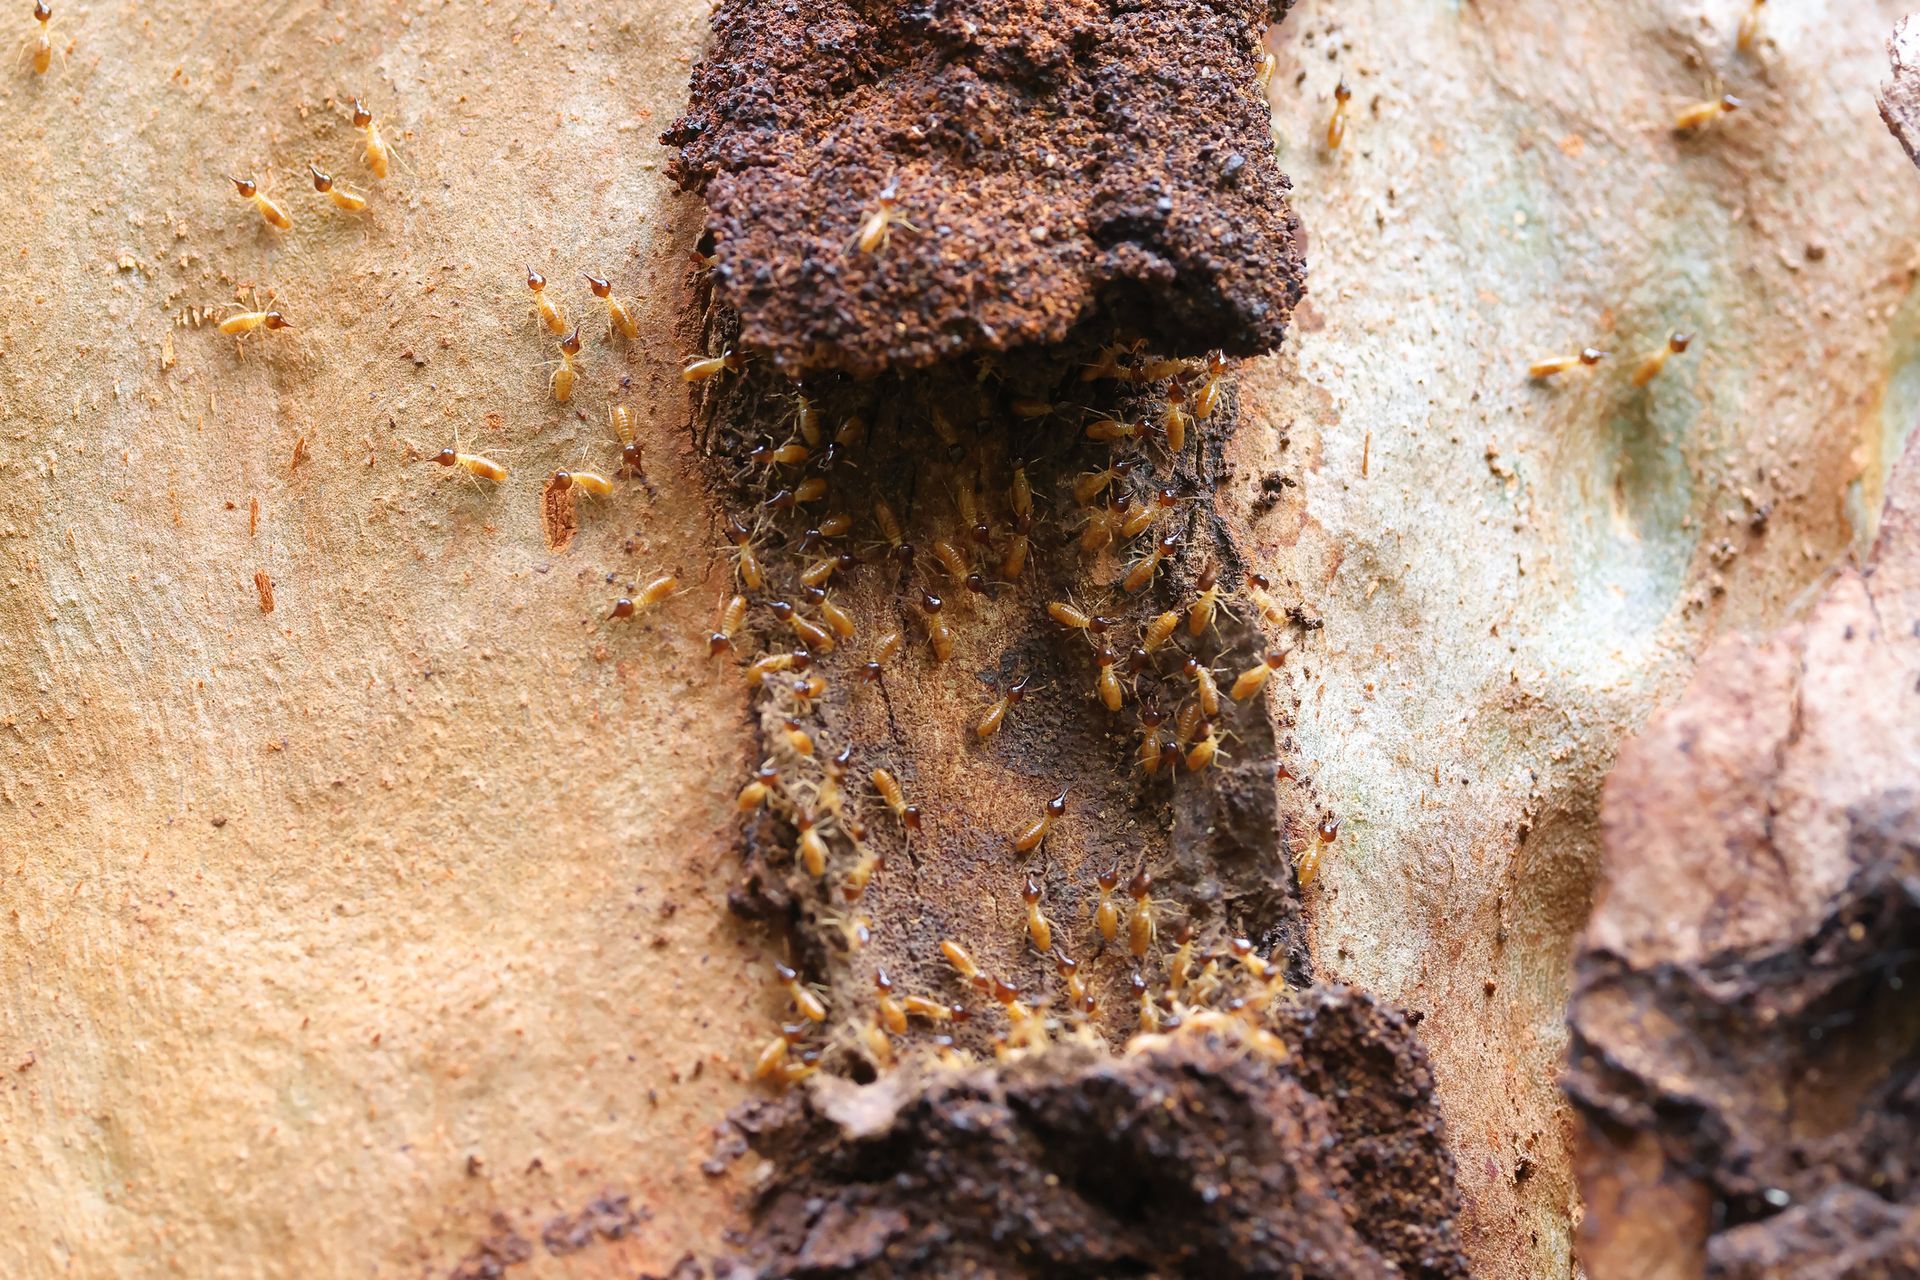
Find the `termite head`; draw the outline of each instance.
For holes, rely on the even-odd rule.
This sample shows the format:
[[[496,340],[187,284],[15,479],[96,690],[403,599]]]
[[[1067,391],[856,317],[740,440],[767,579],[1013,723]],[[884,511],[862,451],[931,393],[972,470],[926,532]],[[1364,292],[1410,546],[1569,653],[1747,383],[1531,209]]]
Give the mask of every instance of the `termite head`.
[[[544,289],[547,282],[545,277],[528,264],[526,268],[526,278],[529,289],[537,293]]]
[[[285,319],[282,314],[276,311],[271,311],[266,314],[263,323],[270,330],[276,330],[291,327],[290,322]]]
[[[1689,333],[1675,332],[1669,336],[1668,346],[1671,351],[1676,354],[1685,352],[1692,341],[1693,335]]]
[[[1118,884],[1119,874],[1118,858],[1116,857],[1107,869],[1096,874],[1096,881],[1102,891],[1109,892]]]
[[[1344,103],[1350,100],[1353,93],[1343,77],[1337,84],[1333,92],[1336,102]]]
[[[1719,100],[1720,109],[1727,114],[1736,111],[1744,104],[1741,99],[1731,94],[1723,94]]]
[[[578,326],[573,329],[560,343],[560,350],[568,356],[578,355],[582,348]]]
[[[229,180],[235,185],[239,195],[244,198],[252,198],[257,192],[257,185],[251,177],[245,178],[240,178],[229,176]]]
[[[558,470],[553,474],[552,482],[555,487],[563,489],[571,487],[573,478],[570,473],[564,470]]]
[[[583,272],[584,277],[588,283],[591,291],[595,297],[605,299],[610,295],[611,287],[608,280]]]
[[[1022,891],[1022,899],[1029,904],[1037,904],[1042,896],[1042,885],[1033,873],[1027,872]]]
[[[315,190],[321,193],[329,192],[333,185],[333,178],[328,174],[320,170],[310,162],[309,167]]]
[[[449,448],[445,448],[433,456],[429,461],[448,467],[455,465],[457,458],[456,450]]]
[[[352,105],[352,125],[357,128],[365,128],[372,123],[372,114],[366,110],[360,99],[356,97]]]
[[[37,21],[44,26],[50,21],[53,12],[51,6],[43,0],[37,0],[34,9],[34,16]]]
[[[1583,365],[1591,366],[1596,365],[1608,356],[1608,352],[1592,347],[1585,347],[1579,354],[1579,359]]]
[[[623,597],[617,600],[609,616],[612,619],[623,619],[632,617],[635,611],[635,606],[633,600],[629,598]]]
[[[1128,895],[1136,901],[1143,901],[1149,896],[1153,881],[1149,872],[1143,866],[1129,881],[1126,888]]]
[[[1045,810],[1048,816],[1056,818],[1063,814],[1066,806],[1067,789],[1063,787],[1058,794],[1046,803]]]

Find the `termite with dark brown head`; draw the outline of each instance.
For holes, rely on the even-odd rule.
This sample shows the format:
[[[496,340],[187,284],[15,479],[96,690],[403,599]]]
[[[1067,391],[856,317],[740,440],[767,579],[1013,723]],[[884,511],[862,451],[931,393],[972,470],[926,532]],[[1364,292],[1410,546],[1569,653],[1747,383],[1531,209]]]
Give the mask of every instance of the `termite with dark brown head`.
[[[1234,701],[1246,701],[1265,687],[1273,673],[1279,670],[1286,658],[1285,651],[1268,651],[1260,662],[1243,671],[1237,676],[1230,692]]]
[[[39,29],[29,43],[32,70],[37,74],[44,74],[49,70],[55,49],[51,34],[52,7],[43,0],[37,0],[33,10],[33,15]]]
[[[1720,119],[1737,111],[1744,105],[1741,99],[1730,94],[1723,94],[1716,98],[1691,104],[1681,109],[1675,116],[1674,128],[1675,132],[1688,132],[1700,129]]]
[[[1013,847],[1016,852],[1029,853],[1043,842],[1051,830],[1055,822],[1065,811],[1067,792],[1064,787],[1056,796],[1047,801],[1040,816],[1013,837]]]
[[[259,331],[275,331],[292,327],[282,314],[276,310],[242,312],[230,316],[221,321],[217,329],[223,334],[242,338]]]
[[[1642,360],[1632,376],[1633,386],[1644,387],[1660,374],[1671,356],[1685,352],[1693,339],[1690,333],[1675,332],[1670,334],[1666,342]]]
[[[575,489],[596,497],[609,497],[613,492],[613,482],[606,477],[594,472],[561,470],[554,473],[553,482],[556,487]]]
[[[508,469],[480,455],[462,453],[450,448],[439,451],[429,460],[442,466],[460,468],[477,477],[499,484],[508,478]]]
[[[735,594],[725,601],[717,614],[715,628],[709,635],[709,658],[717,657],[722,651],[732,653],[734,649],[733,638],[745,615],[748,603],[744,595]]]
[[[1338,151],[1342,146],[1347,126],[1349,107],[1352,92],[1343,77],[1337,84],[1333,92],[1335,107],[1326,132],[1326,144],[1329,151]]]
[[[1134,904],[1129,913],[1127,925],[1129,952],[1137,959],[1144,958],[1152,947],[1156,934],[1154,908],[1151,896],[1152,878],[1143,866],[1128,883],[1127,892]]]
[[[779,1034],[762,1049],[756,1059],[752,1074],[755,1080],[771,1079],[785,1081],[785,1073],[790,1064],[790,1051],[807,1035],[808,1023],[802,1022],[781,1025]]]
[[[384,179],[389,175],[392,157],[392,153],[371,113],[365,107],[357,97],[353,102],[351,110],[352,125],[361,131],[364,141],[363,155],[369,170],[375,178]]]
[[[545,292],[547,282],[545,277],[530,264],[526,265],[526,282],[533,296],[533,308],[537,323],[541,324],[552,334],[557,336],[566,332],[567,326],[564,317]]]
[[[870,778],[877,792],[910,834],[922,830],[922,818],[918,806],[907,802],[898,782],[890,772],[883,768],[874,768],[870,774]]]
[[[1112,895],[1119,884],[1119,865],[1117,856],[1107,869],[1096,874],[1098,893],[1094,914],[1094,925],[1103,941],[1110,943],[1117,938],[1119,923],[1119,908]]]
[[[964,980],[979,989],[987,989],[991,980],[981,971],[968,951],[958,942],[944,939],[939,945],[940,953]]]
[[[670,574],[657,577],[649,582],[634,596],[620,598],[609,615],[609,619],[630,619],[639,611],[653,607],[671,596],[678,584],[678,577]]]
[[[744,358],[728,347],[720,355],[691,357],[682,370],[682,379],[688,383],[697,383],[706,381],[724,372],[739,372],[744,366]]]
[[[1125,479],[1139,464],[1137,458],[1127,457],[1116,460],[1107,467],[1097,471],[1084,474],[1076,478],[1073,488],[1075,502],[1082,505],[1091,503],[1112,484]]]
[[[1206,422],[1218,407],[1225,373],[1228,366],[1223,354],[1216,352],[1208,356],[1204,380],[1193,399],[1193,416],[1196,421]]]
[[[1528,366],[1528,376],[1535,379],[1550,378],[1573,369],[1594,366],[1607,357],[1608,353],[1596,348],[1588,347],[1573,355],[1557,356],[1534,361]]]
[[[233,183],[239,196],[251,203],[263,220],[277,230],[289,230],[292,225],[290,218],[279,205],[260,191],[253,177],[239,178],[230,176],[228,180]]]
[[[360,213],[366,211],[367,203],[365,196],[337,185],[332,175],[320,170],[310,162],[309,167],[315,191],[324,195],[337,207],[349,213]]]
[[[819,996],[801,982],[797,971],[781,962],[774,965],[777,980],[786,991],[796,1010],[808,1020],[817,1023],[825,1020],[827,1013],[826,1006]]]
[[[1296,868],[1298,883],[1302,889],[1308,888],[1315,882],[1326,848],[1336,840],[1339,828],[1339,820],[1329,813],[1323,816],[1315,831],[1313,840],[1306,851],[1300,856]]]
[[[1202,571],[1196,584],[1198,594],[1187,610],[1189,635],[1201,636],[1214,624],[1216,613],[1220,608],[1219,600],[1220,594],[1218,565],[1210,561]]]
[[[993,736],[1001,727],[1008,712],[1024,698],[1031,678],[1024,676],[1017,681],[1005,686],[998,697],[975,725],[977,740],[984,741]]]
[[[560,358],[550,377],[550,392],[554,400],[563,403],[570,401],[573,391],[577,373],[574,361],[583,349],[577,325],[559,344]]]
[[[1035,949],[1043,955],[1052,950],[1052,924],[1042,912],[1039,905],[1043,892],[1043,886],[1037,877],[1029,871],[1025,878],[1022,890],[1022,898],[1025,905],[1028,933]]]
[[[632,313],[623,302],[613,296],[610,282],[606,279],[582,272],[594,297],[604,305],[608,314],[610,329],[618,331],[622,336],[630,340],[637,339],[639,332],[637,322]]]
[[[742,583],[749,591],[758,591],[764,588],[764,577],[761,566],[753,548],[750,532],[733,514],[729,513],[725,516],[725,534],[735,549],[736,568]]]
[[[774,793],[779,784],[779,774],[773,763],[769,762],[760,766],[755,775],[741,790],[737,798],[737,811],[744,813],[751,812],[761,807]]]
[[[940,597],[922,590],[919,605],[922,623],[937,662],[944,663],[951,658],[954,646],[953,632],[942,616],[943,602]]]
[[[1178,550],[1179,542],[1178,534],[1170,531],[1156,541],[1150,553],[1136,562],[1123,580],[1123,588],[1129,592],[1137,592],[1151,584],[1160,565]]]

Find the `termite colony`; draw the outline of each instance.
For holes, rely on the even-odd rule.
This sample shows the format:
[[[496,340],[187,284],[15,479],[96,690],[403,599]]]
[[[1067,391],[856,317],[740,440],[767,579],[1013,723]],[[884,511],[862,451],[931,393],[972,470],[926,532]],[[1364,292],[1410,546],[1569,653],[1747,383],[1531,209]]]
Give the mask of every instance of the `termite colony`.
[[[750,911],[796,927],[781,1023],[754,1072],[783,1083],[822,1068],[859,1075],[885,1067],[916,1043],[946,1062],[1034,1047],[1065,1035],[1116,1045],[1204,1012],[1241,1015],[1255,1031],[1298,967],[1298,939],[1262,924],[1264,947],[1234,937],[1232,895],[1175,903],[1165,890],[1190,878],[1169,860],[1166,830],[1211,805],[1214,780],[1232,772],[1271,795],[1276,771],[1266,691],[1291,688],[1288,660],[1303,627],[1271,579],[1246,568],[1201,501],[1220,476],[1220,435],[1236,411],[1225,358],[1157,358],[1138,343],[1111,344],[1070,365],[1014,355],[862,382],[833,373],[791,381],[740,348],[736,316],[717,308],[684,371],[723,504],[715,548],[732,562],[732,580],[716,596],[708,653],[736,668],[756,696],[763,754],[737,793],[748,855]],[[1041,788],[1030,809],[988,831],[952,776],[921,776],[913,763],[946,756],[983,790]],[[1304,826],[1262,883],[1311,883],[1325,840]],[[1096,809],[1135,812],[1140,833],[1121,851],[1087,834]],[[893,246],[866,234],[849,252],[908,252],[911,221],[892,215]],[[952,903],[985,898],[1003,931],[945,917]],[[947,894],[921,896],[922,878],[946,881]]]

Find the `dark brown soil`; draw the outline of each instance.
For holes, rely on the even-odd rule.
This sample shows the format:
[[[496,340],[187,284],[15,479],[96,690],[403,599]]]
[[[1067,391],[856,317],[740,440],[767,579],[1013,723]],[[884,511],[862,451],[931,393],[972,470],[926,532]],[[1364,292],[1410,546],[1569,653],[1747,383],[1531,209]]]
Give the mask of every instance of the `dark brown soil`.
[[[1460,1277],[1466,1274],[1453,1240],[1454,1191],[1425,1061],[1403,1020],[1357,992],[1321,989],[1289,1015],[1284,1062],[1250,1047],[1230,1020],[1142,1040],[1122,1058],[1070,1044],[1004,1065],[919,1076],[903,1072],[870,1089],[831,1087],[790,1096],[737,1118],[754,1148],[782,1170],[758,1198],[753,1231],[741,1258],[715,1268],[722,1277],[1002,1277]]]
[[[690,107],[663,139],[681,148],[675,174],[685,188],[705,193],[716,250],[715,296],[741,314],[743,342],[791,373],[831,367],[864,376],[979,353],[1062,343],[1075,333],[1133,333],[1172,353],[1254,354],[1276,348],[1303,289],[1304,260],[1269,136],[1269,112],[1256,78],[1268,6],[1260,0],[1155,0],[1139,5],[1090,0],[977,0],[951,5],[735,0],[715,13],[713,49],[694,72]],[[882,246],[866,252],[855,241],[890,184],[897,184],[897,225]]]
[[[1909,792],[1852,815],[1849,849],[1857,870],[1814,927],[1773,944],[1723,952],[1700,964],[1639,967],[1605,951],[1581,956],[1572,1020],[1575,1037],[1567,1090],[1598,1126],[1653,1135],[1669,1166],[1704,1184],[1712,1199],[1707,1273],[1730,1280],[1795,1277],[1908,1277],[1920,1275],[1920,1010],[1913,997],[1920,974],[1920,806]]]

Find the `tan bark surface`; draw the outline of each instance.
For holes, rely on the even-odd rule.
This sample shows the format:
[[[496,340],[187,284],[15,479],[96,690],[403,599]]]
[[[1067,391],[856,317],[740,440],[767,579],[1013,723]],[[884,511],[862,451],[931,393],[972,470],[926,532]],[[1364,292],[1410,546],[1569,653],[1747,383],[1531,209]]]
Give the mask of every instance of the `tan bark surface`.
[[[0,346],[0,1269],[11,1275],[443,1274],[502,1225],[536,1243],[516,1275],[617,1275],[718,1249],[735,1205],[699,1172],[709,1122],[750,1091],[735,1077],[778,1009],[756,936],[728,920],[732,795],[750,753],[744,689],[710,670],[699,637],[724,579],[678,385],[682,269],[701,211],[668,193],[657,134],[679,107],[706,22],[702,5],[549,11],[493,5],[63,8],[71,58],[43,82],[18,64],[1,83],[0,205],[10,225]],[[1479,1275],[1570,1275],[1575,1199],[1559,1092],[1569,941],[1584,921],[1596,863],[1598,789],[1616,747],[1718,633],[1771,626],[1871,533],[1887,468],[1920,403],[1911,237],[1920,191],[1873,109],[1894,5],[1769,6],[1753,56],[1732,49],[1740,3],[1444,6],[1306,0],[1276,35],[1276,140],[1308,230],[1312,301],[1284,352],[1241,380],[1254,405],[1232,453],[1253,545],[1324,619],[1294,738],[1344,825],[1309,905],[1320,969],[1422,1012],[1468,1205],[1464,1226]],[[520,271],[530,259],[584,319],[586,268],[642,300],[639,342],[590,345],[573,406],[550,403]],[[641,411],[651,483],[584,506],[573,546],[550,555],[540,534],[540,484],[556,466],[614,468],[604,411],[616,397]],[[364,94],[404,157],[364,221],[332,216],[289,171],[311,160],[364,184],[341,100]],[[560,1258],[536,1238],[610,1187],[655,1215],[631,1238]],[[237,351],[195,313],[270,288],[297,327]],[[619,589],[675,568],[694,590],[631,628],[601,621]],[[1696,139],[1670,134],[1671,111],[1720,79],[1748,105]],[[423,462],[457,435],[515,471],[498,491]],[[285,235],[266,231],[219,175],[253,170],[297,218]],[[1617,353],[1596,375],[1530,385],[1525,362],[1592,343]],[[1700,335],[1645,392],[1626,373],[1673,327]],[[1317,145],[1338,76],[1354,85],[1355,120],[1338,156]],[[1268,472],[1291,481],[1286,502],[1255,519],[1252,491]]]

